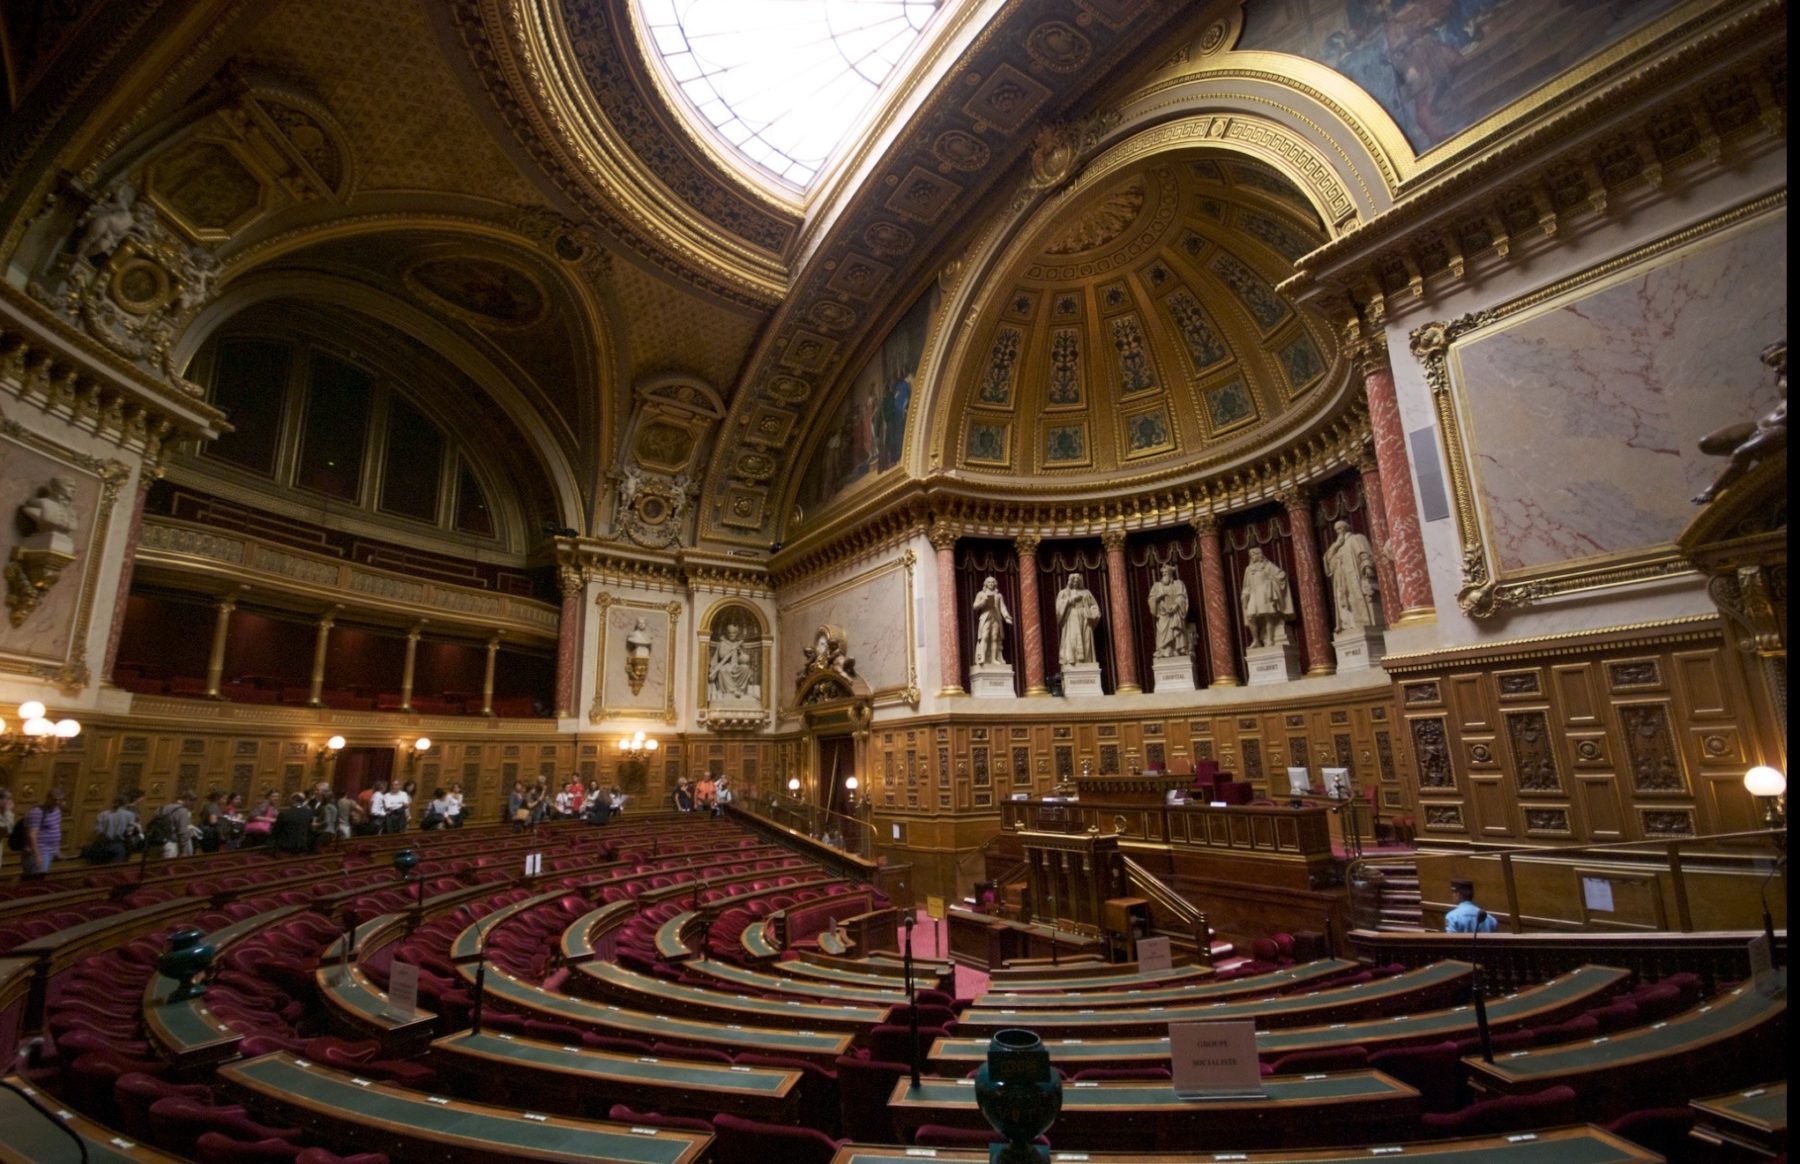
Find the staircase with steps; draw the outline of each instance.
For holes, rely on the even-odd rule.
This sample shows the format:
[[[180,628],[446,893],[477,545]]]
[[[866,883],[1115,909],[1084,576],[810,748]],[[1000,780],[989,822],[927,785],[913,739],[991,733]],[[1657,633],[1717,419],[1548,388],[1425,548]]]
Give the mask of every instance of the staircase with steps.
[[[1373,900],[1374,918],[1359,918],[1359,925],[1373,920],[1375,929],[1387,932],[1415,932],[1423,930],[1421,900],[1416,861],[1409,855],[1366,858],[1361,864],[1362,870],[1369,875],[1375,891]]]

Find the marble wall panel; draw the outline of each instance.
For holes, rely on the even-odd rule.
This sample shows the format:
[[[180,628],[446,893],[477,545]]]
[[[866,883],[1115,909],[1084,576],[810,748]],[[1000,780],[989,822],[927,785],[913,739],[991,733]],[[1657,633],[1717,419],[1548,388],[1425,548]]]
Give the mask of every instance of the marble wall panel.
[[[910,682],[913,638],[910,617],[912,606],[907,570],[897,562],[889,562],[780,610],[778,638],[784,652],[775,669],[777,686],[788,684],[787,693],[791,697],[791,676],[805,664],[801,649],[813,643],[819,625],[828,624],[843,628],[847,637],[847,651],[856,663],[856,672],[876,691],[905,689]]]
[[[1690,498],[1713,478],[1719,463],[1696,449],[1700,438],[1726,424],[1760,417],[1778,400],[1771,379],[1756,358],[1764,346],[1786,335],[1786,219],[1780,211],[1607,275],[1467,337],[1452,352],[1452,372],[1469,442],[1472,474],[1497,565],[1504,574],[1668,546],[1694,513]],[[1541,489],[1545,479],[1562,483],[1553,493]]]
[[[74,489],[73,509],[80,521],[73,537],[77,554],[75,561],[65,568],[58,582],[43,593],[35,610],[16,628],[0,605],[0,653],[49,662],[65,661],[76,631],[76,617],[92,554],[98,549],[95,538],[102,485],[97,474],[0,435],[0,565],[10,560],[13,549],[22,542],[27,524],[18,515],[19,507],[34,497],[55,476],[68,482]]]

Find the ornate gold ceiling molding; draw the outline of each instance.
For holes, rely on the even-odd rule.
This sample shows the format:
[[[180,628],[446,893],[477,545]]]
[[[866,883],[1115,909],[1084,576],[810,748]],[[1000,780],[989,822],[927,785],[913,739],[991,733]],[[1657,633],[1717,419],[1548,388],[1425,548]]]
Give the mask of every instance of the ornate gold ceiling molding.
[[[519,141],[535,157],[547,175],[611,234],[674,276],[732,300],[764,310],[779,300],[788,282],[779,254],[728,235],[666,185],[616,130],[584,81],[577,49],[553,0],[455,0],[450,12],[490,96]]]
[[[1089,52],[1078,68],[1067,70],[1035,48],[1034,35],[1051,20],[1043,5],[1007,4],[959,57],[950,74],[964,83],[944,82],[893,137],[893,144],[868,166],[854,196],[828,228],[748,364],[721,439],[709,466],[698,537],[724,544],[766,547],[786,524],[781,500],[797,476],[791,469],[809,434],[804,418],[826,415],[845,378],[871,351],[923,287],[949,236],[967,229],[966,216],[1014,173],[1011,164],[1029,148],[1028,131],[1048,126],[1186,10],[1163,0],[1083,0],[1088,20],[1078,31]],[[966,153],[946,151],[946,141],[981,146],[980,164],[957,166]],[[1029,178],[1027,199],[1048,183]]]
[[[1536,125],[1496,142],[1488,152],[1409,191],[1394,207],[1354,228],[1302,259],[1281,292],[1329,310],[1339,324],[1379,324],[1421,302],[1532,256],[1606,220],[1680,193],[1706,177],[1785,144],[1786,6],[1770,0],[1735,14],[1635,72],[1614,78]]]

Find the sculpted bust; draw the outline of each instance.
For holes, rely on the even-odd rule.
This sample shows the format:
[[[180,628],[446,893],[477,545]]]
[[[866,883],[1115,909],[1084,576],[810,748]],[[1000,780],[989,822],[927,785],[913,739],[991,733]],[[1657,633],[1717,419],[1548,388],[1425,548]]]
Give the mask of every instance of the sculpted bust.
[[[79,532],[80,519],[75,509],[74,487],[63,477],[52,477],[45,485],[39,488],[35,496],[21,505],[18,510],[32,525],[33,540],[61,552],[72,552],[74,547],[73,536]]]

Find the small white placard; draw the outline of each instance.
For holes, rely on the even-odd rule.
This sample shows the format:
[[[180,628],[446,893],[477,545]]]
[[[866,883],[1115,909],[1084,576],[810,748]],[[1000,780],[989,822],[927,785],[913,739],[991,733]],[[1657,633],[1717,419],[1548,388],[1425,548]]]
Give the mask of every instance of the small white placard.
[[[1136,944],[1137,963],[1140,972],[1163,971],[1172,969],[1172,953],[1170,940],[1167,936],[1139,938]]]
[[[1582,886],[1585,905],[1589,912],[1613,912],[1615,908],[1611,882],[1606,879],[1598,877],[1582,877]]]
[[[1290,796],[1305,796],[1311,793],[1310,773],[1308,768],[1291,766],[1286,768],[1286,773],[1290,788]]]
[[[396,961],[391,964],[386,1015],[396,1019],[409,1021],[416,1017],[419,977],[418,967],[410,963]]]
[[[1258,1097],[1263,1095],[1253,1020],[1170,1023],[1169,1031],[1173,1090],[1183,1096]]]

